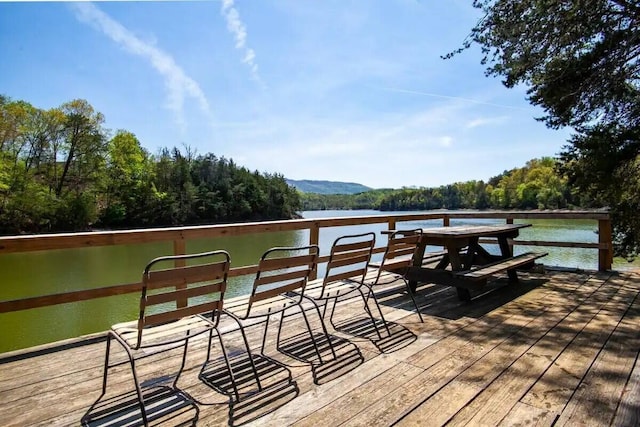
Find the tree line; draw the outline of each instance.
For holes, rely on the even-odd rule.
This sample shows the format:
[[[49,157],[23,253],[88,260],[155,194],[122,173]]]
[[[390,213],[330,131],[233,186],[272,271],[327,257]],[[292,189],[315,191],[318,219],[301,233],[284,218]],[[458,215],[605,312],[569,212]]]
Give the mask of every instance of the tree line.
[[[48,110],[37,108],[27,102],[0,96],[0,234],[7,234],[86,230],[94,228],[124,228],[181,225],[292,218],[301,207],[298,192],[288,185],[282,175],[261,173],[238,166],[232,160],[209,153],[199,156],[189,148],[164,148],[154,155],[145,150],[134,134],[125,130],[112,132],[104,127],[104,117],[85,100],[74,100]]]
[[[559,160],[549,157],[529,160],[524,167],[510,170],[491,178],[487,182],[474,180],[431,188],[404,188],[396,190],[375,190],[353,195],[334,195],[302,194],[302,205],[304,209],[374,209],[387,211],[447,209],[555,209],[581,207],[601,207],[596,203],[590,201],[569,185],[567,178],[561,174]]]

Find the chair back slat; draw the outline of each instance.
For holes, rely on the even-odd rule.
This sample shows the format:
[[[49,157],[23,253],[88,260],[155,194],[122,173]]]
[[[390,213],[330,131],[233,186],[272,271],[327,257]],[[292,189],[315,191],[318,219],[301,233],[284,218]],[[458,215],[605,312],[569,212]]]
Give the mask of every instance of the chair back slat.
[[[215,328],[218,324],[227,282],[227,278],[230,267],[230,257],[226,251],[220,250],[187,255],[168,256],[157,258],[148,263],[144,271],[142,281],[143,286],[140,301],[140,313],[138,323],[138,333],[137,342],[140,347],[145,329],[160,324],[176,321],[184,317],[199,314],[210,314],[212,323]],[[186,266],[174,266],[178,262],[185,262],[197,259],[201,264]],[[152,314],[147,313],[149,307],[153,307]]]
[[[277,274],[267,275],[263,275],[255,280],[256,285],[260,286],[280,282],[284,282],[299,279],[303,279],[308,276],[307,269],[300,269],[302,270],[286,271]]]
[[[146,281],[148,289],[155,289],[179,285],[185,283],[195,283],[205,281],[209,281],[225,277],[228,272],[228,267],[223,263],[208,263],[210,264],[197,265],[171,268],[162,270],[149,271],[147,275]]]
[[[154,305],[183,300],[186,299],[225,291],[226,283],[215,283],[211,284],[166,292],[146,296],[146,306],[148,307]]]
[[[355,265],[363,263],[367,263],[370,259],[370,253],[367,249],[367,251],[360,251],[359,253],[337,254],[340,255],[329,261],[328,268],[335,268],[344,267],[350,265]]]
[[[403,257],[408,258],[412,258],[415,251],[416,246],[398,245],[390,245],[386,254],[385,259],[393,259]]]
[[[178,320],[184,317],[199,314],[216,311],[222,309],[222,301],[216,300],[217,301],[212,301],[201,304],[194,305],[169,311],[148,315],[145,318],[144,323],[146,327],[162,324],[169,322]]]
[[[328,283],[337,281],[342,280],[350,279],[355,282],[360,282],[363,276],[366,272],[366,268],[362,268],[360,269],[351,269],[347,271],[333,273],[325,277],[325,282]]]
[[[362,284],[375,244],[375,233],[371,232],[368,233],[342,236],[335,240],[332,246],[329,260],[327,264],[325,276],[323,282],[323,289],[329,284],[336,281],[348,279]]]
[[[334,252],[340,253],[344,253],[352,251],[356,251],[362,249],[368,249],[370,246],[370,242],[367,238],[366,240],[351,242],[335,242],[332,248]],[[342,236],[342,238],[356,237],[358,236]]]
[[[258,267],[259,271],[263,274],[271,271],[284,269],[303,268],[309,265],[314,265],[317,261],[317,254],[310,254],[286,256],[286,251],[295,250],[292,248],[274,248],[270,250],[272,251],[276,249],[283,249],[285,252],[278,251],[278,258],[264,258],[260,260]],[[285,254],[285,256],[281,255]]]
[[[394,270],[401,268],[407,269],[414,263],[413,259],[420,244],[422,233],[421,229],[414,229],[410,230],[399,230],[391,234],[388,239],[388,243],[382,260],[381,270],[385,270],[385,266],[392,266]]]
[[[301,294],[304,290],[310,274],[315,270],[319,254],[319,248],[316,244],[299,247],[276,247],[265,252],[259,262],[251,296],[250,296],[247,308],[247,314],[250,313],[252,304],[288,292],[295,291]]]
[[[273,288],[261,291],[257,291],[253,296],[252,300],[255,302],[265,300],[284,293],[289,292],[295,291],[299,291],[304,288],[305,284],[305,280],[299,280],[294,282],[290,282],[284,285],[278,286],[277,288]]]

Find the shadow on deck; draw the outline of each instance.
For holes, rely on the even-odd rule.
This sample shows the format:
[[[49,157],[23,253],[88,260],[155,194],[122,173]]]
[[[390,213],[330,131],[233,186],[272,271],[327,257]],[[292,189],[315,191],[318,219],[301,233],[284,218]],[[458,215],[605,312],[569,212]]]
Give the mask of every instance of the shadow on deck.
[[[337,357],[331,358],[331,348],[316,319],[312,338],[299,318],[291,319],[277,350],[274,333],[269,335],[264,356],[253,355],[261,385],[258,389],[239,333],[229,321],[222,328],[241,397],[240,402],[232,398],[233,388],[218,345],[213,347],[211,361],[199,375],[206,355],[207,339],[193,339],[178,387],[199,403],[194,407],[164,387],[182,356],[178,350],[150,357],[153,369],[138,366],[144,382],[156,386],[148,390],[155,425],[339,425],[529,425],[638,425],[640,410],[640,369],[635,365],[640,349],[640,300],[640,272],[609,273],[550,271],[543,275],[521,274],[521,284],[508,286],[504,280],[493,281],[469,302],[460,302],[454,289],[433,285],[420,286],[417,298],[425,321],[421,324],[406,293],[383,290],[378,295],[390,333],[379,336],[375,329],[385,330],[385,324],[372,325],[359,300],[339,304],[329,338]],[[0,424],[4,426],[47,425],[77,425],[101,390],[105,340],[101,337],[15,354],[0,355]],[[127,365],[110,373],[108,398],[92,410],[92,425],[139,425],[140,417]],[[264,323],[248,327],[249,342],[258,347]]]

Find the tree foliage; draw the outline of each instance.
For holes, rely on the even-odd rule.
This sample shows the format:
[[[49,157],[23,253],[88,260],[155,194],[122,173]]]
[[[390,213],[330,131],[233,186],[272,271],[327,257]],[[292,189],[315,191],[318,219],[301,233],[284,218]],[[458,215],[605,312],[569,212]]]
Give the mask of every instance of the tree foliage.
[[[453,209],[548,209],[571,208],[580,203],[581,199],[572,193],[566,178],[559,174],[556,159],[546,157],[530,160],[523,168],[516,168],[489,179],[487,183],[483,181],[468,181],[432,188],[404,188],[397,190],[375,190],[353,195],[326,195],[306,193],[301,194],[303,209],[376,209],[386,211],[412,210]],[[596,203],[590,207],[599,207]]]
[[[611,206],[617,253],[624,255],[636,255],[640,248],[640,193],[632,190],[638,181],[638,166],[640,150],[640,2],[634,0],[474,0],[474,6],[482,11],[484,16],[473,29],[461,49],[446,56],[450,57],[473,44],[481,46],[488,75],[501,77],[506,87],[526,84],[529,102],[544,108],[545,115],[541,119],[551,128],[570,126],[576,131],[562,153],[563,169],[570,181],[580,189],[582,198]]]
[[[84,230],[93,227],[142,227],[293,218],[300,206],[298,192],[288,185],[283,176],[252,172],[237,165],[233,161],[210,154],[197,155],[187,146],[183,152],[179,148],[163,149],[156,155],[149,154],[133,133],[121,129],[112,135],[104,126],[104,117],[85,100],[73,100],[51,110],[41,110],[24,101],[15,101],[0,95],[0,234]]]

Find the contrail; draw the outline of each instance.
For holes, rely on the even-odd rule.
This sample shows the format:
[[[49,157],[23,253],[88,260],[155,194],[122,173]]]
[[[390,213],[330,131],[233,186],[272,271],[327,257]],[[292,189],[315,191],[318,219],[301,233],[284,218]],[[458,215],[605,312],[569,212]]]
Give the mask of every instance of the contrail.
[[[176,122],[183,130],[186,125],[184,114],[184,104],[186,96],[194,98],[204,114],[211,119],[213,115],[208,100],[196,81],[188,76],[169,54],[141,40],[119,23],[91,3],[78,2],[70,5],[75,11],[77,19],[92,26],[103,33],[126,50],[133,54],[147,59],[155,70],[164,78],[164,82],[168,92],[167,107],[174,112]]]
[[[223,0],[222,5],[221,12],[225,18],[227,23],[227,29],[233,34],[236,43],[235,46],[237,49],[244,50],[244,57],[242,62],[248,65],[251,71],[253,77],[256,81],[260,81],[258,73],[258,66],[255,61],[255,51],[247,46],[246,41],[247,35],[246,28],[240,19],[239,13],[234,6],[234,0]]]
[[[458,97],[438,94],[426,92],[417,91],[395,88],[385,87],[380,88],[387,91],[420,95],[447,99],[458,100],[473,103],[484,105],[517,110],[529,110],[529,108],[520,107],[501,104],[491,103],[468,98]]]

